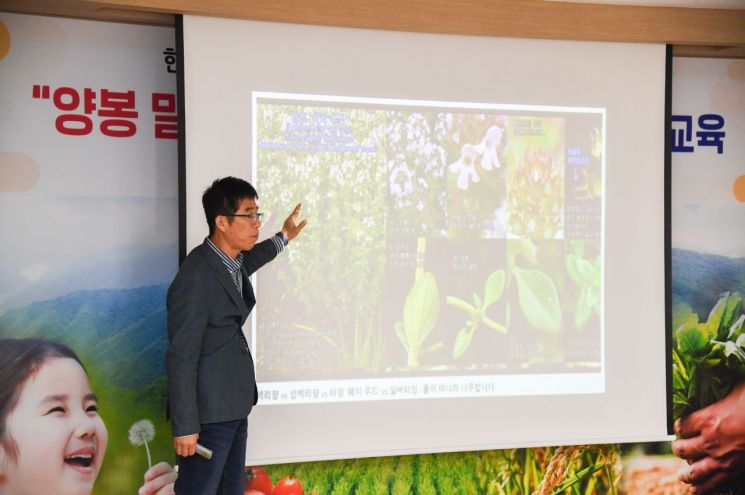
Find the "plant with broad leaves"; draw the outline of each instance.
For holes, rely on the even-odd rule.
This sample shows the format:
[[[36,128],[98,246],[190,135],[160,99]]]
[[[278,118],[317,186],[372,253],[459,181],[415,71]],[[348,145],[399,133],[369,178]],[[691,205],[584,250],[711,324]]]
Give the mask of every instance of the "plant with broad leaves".
[[[512,271],[517,285],[519,303],[523,314],[531,325],[545,332],[556,333],[561,330],[561,310],[556,286],[550,277],[540,270],[530,270],[514,267]]]
[[[580,291],[575,311],[574,320],[575,327],[580,330],[584,329],[589,319],[593,312],[600,317],[601,292],[600,287],[600,276],[601,272],[600,259],[599,255],[593,260],[584,259],[581,255],[573,254],[568,254],[566,261],[566,265],[569,276],[578,287]]]
[[[505,270],[497,270],[489,276],[484,287],[483,298],[473,292],[473,306],[464,300],[454,296],[447,296],[447,303],[463,310],[468,314],[469,318],[462,329],[458,332],[453,349],[453,358],[460,358],[469,347],[475,332],[482,324],[488,328],[503,334],[507,331],[506,327],[490,319],[486,314],[486,310],[501,298],[505,284]]]
[[[542,271],[517,267],[516,260],[520,256],[535,265],[537,248],[533,242],[526,239],[512,241],[508,244],[507,265],[505,269],[492,272],[485,283],[483,297],[473,292],[473,304],[454,296],[447,296],[448,303],[465,311],[469,317],[464,326],[458,333],[453,347],[453,358],[459,358],[468,350],[474,333],[482,324],[493,330],[505,334],[508,327],[495,322],[486,315],[486,310],[500,299],[510,287],[513,279],[517,288],[518,302],[522,312],[531,326],[548,333],[558,333],[561,328],[562,315],[556,286],[550,277]]]
[[[737,293],[724,292],[709,314],[706,322],[699,322],[698,315],[685,305],[676,305],[673,309],[673,417],[677,419],[720,400],[726,396],[734,386],[745,378],[745,317],[742,313],[742,296]]]
[[[560,331],[562,316],[557,289],[552,279],[544,271],[524,268],[517,266],[518,256],[532,265],[536,265],[538,248],[531,240],[527,239],[509,241],[507,257],[507,289],[509,287],[513,278],[517,286],[518,300],[522,313],[532,326],[545,332],[556,333]]]
[[[403,319],[395,324],[395,330],[407,353],[408,357],[407,362],[409,367],[419,367],[421,354],[437,350],[443,346],[442,342],[438,342],[425,348],[423,347],[437,320],[439,313],[439,293],[434,275],[430,272],[424,272],[417,275],[414,283],[407,296],[404,304]]]

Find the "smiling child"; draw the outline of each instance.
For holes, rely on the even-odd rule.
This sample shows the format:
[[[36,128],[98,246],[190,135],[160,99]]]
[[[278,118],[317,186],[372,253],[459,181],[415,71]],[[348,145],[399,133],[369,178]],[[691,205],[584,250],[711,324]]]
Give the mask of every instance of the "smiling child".
[[[101,468],[108,441],[108,432],[98,412],[97,400],[91,389],[84,367],[73,351],[62,344],[34,339],[0,339],[0,495],[89,495]],[[156,489],[147,493],[172,493],[172,483],[176,475],[171,471],[160,474],[160,478],[149,484]]]

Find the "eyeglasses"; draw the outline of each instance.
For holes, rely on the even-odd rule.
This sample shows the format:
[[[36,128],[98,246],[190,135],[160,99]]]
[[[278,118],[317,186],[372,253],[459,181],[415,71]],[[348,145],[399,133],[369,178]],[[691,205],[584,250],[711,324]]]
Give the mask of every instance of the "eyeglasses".
[[[265,213],[261,212],[256,212],[258,213],[244,214],[226,214],[222,216],[231,217],[244,217],[254,221],[261,221]]]

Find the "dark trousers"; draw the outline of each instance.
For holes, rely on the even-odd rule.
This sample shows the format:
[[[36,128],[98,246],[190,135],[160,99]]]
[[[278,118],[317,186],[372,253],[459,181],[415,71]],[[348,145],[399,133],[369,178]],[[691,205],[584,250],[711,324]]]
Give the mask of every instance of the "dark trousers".
[[[198,442],[213,451],[213,457],[208,460],[197,454],[187,457],[176,456],[179,467],[178,478],[175,484],[175,495],[243,495],[244,489],[244,471],[247,436],[247,419],[201,425]]]

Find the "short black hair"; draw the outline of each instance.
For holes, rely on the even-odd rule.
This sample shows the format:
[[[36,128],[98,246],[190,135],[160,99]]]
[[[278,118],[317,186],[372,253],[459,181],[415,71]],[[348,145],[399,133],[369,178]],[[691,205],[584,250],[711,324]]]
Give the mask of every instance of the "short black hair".
[[[6,424],[8,417],[17,404],[23,388],[27,381],[39,371],[47,359],[54,358],[69,358],[74,360],[86,371],[77,355],[68,347],[60,343],[36,339],[0,339],[0,445],[4,450],[7,457],[14,460],[18,453],[16,444],[10,436]]]
[[[245,199],[258,199],[258,194],[254,187],[246,181],[235,177],[225,177],[214,181],[210,187],[205,190],[202,197],[202,202],[206,217],[209,229],[209,236],[213,235],[215,231],[215,220],[218,215],[232,215],[236,213],[239,207],[240,202]]]

